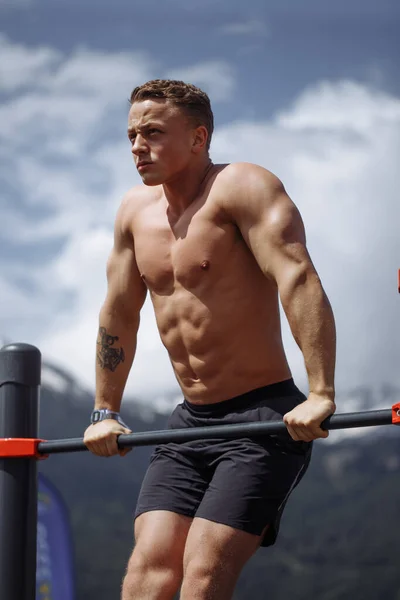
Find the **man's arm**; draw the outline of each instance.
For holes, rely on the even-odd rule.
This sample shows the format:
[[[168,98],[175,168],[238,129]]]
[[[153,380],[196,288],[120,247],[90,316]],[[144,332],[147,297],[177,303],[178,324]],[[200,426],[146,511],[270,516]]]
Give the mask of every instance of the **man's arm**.
[[[147,289],[141,278],[137,267],[132,236],[127,217],[127,208],[129,196],[122,203],[115,220],[114,235],[114,245],[107,263],[107,277],[108,285],[106,298],[101,309],[99,319],[99,329],[96,346],[96,386],[95,409],[107,409],[119,412],[123,393],[136,350],[136,343],[140,317],[140,311],[146,296]],[[131,432],[116,420],[103,420],[88,427],[85,432],[84,441],[90,451],[101,456],[111,456],[118,453],[123,457],[130,449],[119,450],[117,444],[118,435]]]
[[[147,289],[140,276],[136,262],[132,235],[126,225],[125,213],[127,204],[123,202],[117,215],[114,230],[114,245],[107,263],[107,279],[108,285],[107,294],[99,315],[99,329],[96,348],[96,392],[95,409],[106,408],[115,411],[119,411],[123,393],[136,351],[136,343],[141,311],[146,295]]]
[[[335,411],[335,390],[334,379],[336,352],[336,332],[332,309],[306,247],[305,231],[299,211],[288,196],[281,182],[269,172],[253,165],[237,165],[244,171],[241,186],[244,197],[235,196],[231,211],[247,244],[265,275],[277,285],[281,301],[293,335],[303,354],[309,382],[309,396],[307,401],[286,415],[284,420],[293,439],[309,441],[318,437],[327,437],[328,433],[320,429],[321,422]]]

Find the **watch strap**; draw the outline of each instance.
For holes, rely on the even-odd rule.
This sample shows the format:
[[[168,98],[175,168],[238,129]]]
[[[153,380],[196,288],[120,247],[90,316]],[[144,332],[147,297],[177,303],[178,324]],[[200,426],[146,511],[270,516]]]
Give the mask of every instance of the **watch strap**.
[[[108,409],[94,409],[91,414],[91,424],[95,424],[101,421],[109,419],[115,420],[120,423],[123,427],[130,428],[126,424],[122,419],[119,412],[115,411],[112,411]]]

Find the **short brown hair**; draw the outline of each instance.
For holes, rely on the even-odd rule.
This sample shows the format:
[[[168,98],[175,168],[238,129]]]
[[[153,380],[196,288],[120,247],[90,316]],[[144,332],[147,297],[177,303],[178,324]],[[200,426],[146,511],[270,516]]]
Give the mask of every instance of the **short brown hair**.
[[[214,127],[214,120],[210,102],[208,95],[196,86],[177,80],[165,80],[158,79],[149,81],[133,90],[130,97],[130,104],[147,99],[158,98],[169,100],[175,105],[184,110],[187,115],[193,122],[195,126],[203,125],[207,130],[208,134],[207,145],[207,150],[209,150],[212,135]]]

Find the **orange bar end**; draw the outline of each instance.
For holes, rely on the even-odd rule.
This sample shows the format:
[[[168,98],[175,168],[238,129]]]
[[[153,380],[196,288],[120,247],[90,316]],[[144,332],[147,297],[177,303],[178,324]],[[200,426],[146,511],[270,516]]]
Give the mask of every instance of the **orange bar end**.
[[[392,406],[392,423],[398,425],[400,425],[400,402]]]
[[[29,458],[44,459],[48,457],[48,455],[43,455],[38,453],[38,444],[44,440],[40,439],[20,438],[4,438],[0,440],[0,458]]]

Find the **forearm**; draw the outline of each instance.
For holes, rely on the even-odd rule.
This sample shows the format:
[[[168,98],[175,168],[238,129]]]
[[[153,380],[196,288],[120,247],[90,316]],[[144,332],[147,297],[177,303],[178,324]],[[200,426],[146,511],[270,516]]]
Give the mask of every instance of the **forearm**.
[[[139,315],[135,318],[128,318],[123,316],[105,305],[100,312],[99,323],[99,331],[96,346],[96,392],[95,409],[105,408],[115,411],[119,411],[126,382],[132,365],[136,350],[137,333],[139,324]]]
[[[329,396],[334,401],[335,389],[334,380],[336,356],[336,330],[333,312],[329,301],[316,274],[312,273],[300,277],[299,281],[292,281],[288,288],[281,293],[281,301],[286,314],[294,337],[303,354],[309,382],[309,391],[319,395]]]

